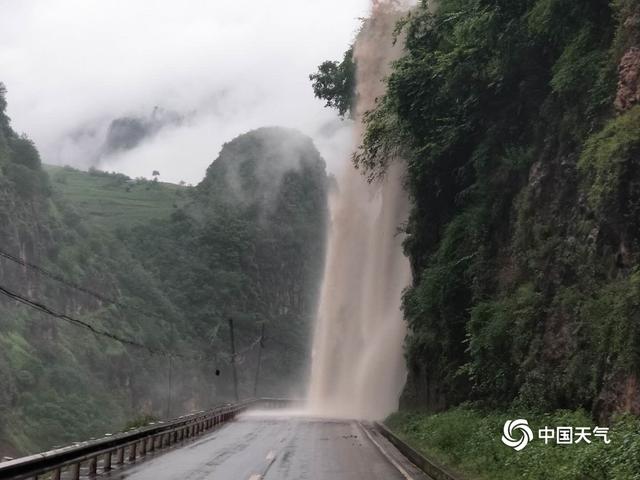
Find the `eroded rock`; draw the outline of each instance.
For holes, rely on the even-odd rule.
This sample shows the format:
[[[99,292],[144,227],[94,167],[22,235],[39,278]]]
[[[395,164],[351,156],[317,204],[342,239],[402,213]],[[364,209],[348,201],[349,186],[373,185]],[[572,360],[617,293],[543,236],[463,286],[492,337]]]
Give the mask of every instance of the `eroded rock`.
[[[623,56],[619,66],[619,75],[618,88],[615,103],[616,110],[623,112],[629,109],[636,104],[640,103],[640,48],[632,47]]]

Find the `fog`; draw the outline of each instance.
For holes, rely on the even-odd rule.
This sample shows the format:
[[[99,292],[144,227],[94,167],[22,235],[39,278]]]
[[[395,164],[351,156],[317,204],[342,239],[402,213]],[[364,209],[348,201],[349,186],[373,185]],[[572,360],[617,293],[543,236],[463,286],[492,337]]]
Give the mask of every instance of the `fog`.
[[[323,102],[314,98],[308,77],[323,60],[341,58],[346,46],[352,42],[362,17],[368,13],[368,0],[207,0],[177,1],[115,0],[0,0],[0,80],[8,87],[8,111],[16,130],[27,133],[36,143],[45,162],[120,171],[132,176],[150,177],[153,170],[160,170],[161,180],[197,183],[224,143],[249,130],[272,124],[296,128],[311,136],[327,162],[330,171],[337,171],[352,145],[349,122],[340,121],[332,111],[323,108]],[[151,119],[156,106],[181,121],[160,124],[131,149],[105,149],[105,141],[111,121],[124,117]]]

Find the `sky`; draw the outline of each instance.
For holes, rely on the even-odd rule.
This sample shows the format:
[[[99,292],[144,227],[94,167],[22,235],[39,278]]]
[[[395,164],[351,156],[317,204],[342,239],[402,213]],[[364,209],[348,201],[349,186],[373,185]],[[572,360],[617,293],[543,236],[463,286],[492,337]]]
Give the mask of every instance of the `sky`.
[[[370,0],[0,0],[0,80],[7,88],[8,112],[15,130],[33,138],[45,163],[119,171],[133,177],[151,177],[152,171],[159,170],[163,181],[198,183],[224,143],[245,132],[263,126],[279,125],[296,128],[312,137],[327,162],[329,171],[336,171],[348,158],[352,143],[350,125],[314,97],[308,77],[324,59],[339,60],[353,40],[362,18],[368,11]],[[149,117],[155,106],[179,114],[183,122],[170,124],[132,150],[105,155],[101,150],[110,121],[125,116]]]

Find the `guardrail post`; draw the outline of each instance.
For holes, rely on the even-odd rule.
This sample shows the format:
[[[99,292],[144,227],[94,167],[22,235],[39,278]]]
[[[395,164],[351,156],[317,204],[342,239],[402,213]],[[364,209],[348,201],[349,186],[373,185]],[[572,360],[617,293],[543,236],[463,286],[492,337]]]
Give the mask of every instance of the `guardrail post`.
[[[51,479],[54,480],[60,480],[61,478],[61,468],[58,468],[53,471]]]
[[[130,445],[129,460],[130,461],[132,462],[136,460],[137,447],[137,443],[134,443]]]
[[[97,472],[97,457],[93,457],[89,459],[88,470],[88,475],[93,476],[95,476]]]
[[[124,463],[124,447],[122,447],[117,450],[117,456],[116,463],[120,465]]]
[[[104,458],[104,462],[103,471],[110,471],[112,467],[112,451],[110,451],[105,454]]]
[[[145,456],[147,452],[147,440],[146,438],[142,440],[140,444],[140,456]]]
[[[71,476],[72,480],[79,480],[80,476],[81,463],[79,461],[78,463],[74,464],[72,468],[72,471]]]

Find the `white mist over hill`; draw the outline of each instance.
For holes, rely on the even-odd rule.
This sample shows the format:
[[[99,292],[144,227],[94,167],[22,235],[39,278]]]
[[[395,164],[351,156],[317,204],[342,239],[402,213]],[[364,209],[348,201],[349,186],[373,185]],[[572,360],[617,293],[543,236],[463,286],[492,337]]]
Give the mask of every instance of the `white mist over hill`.
[[[279,125],[296,128],[313,137],[331,169],[349,146],[348,122],[341,122],[313,96],[308,76],[323,59],[338,57],[353,38],[367,7],[367,0],[276,0],[269,2],[250,0],[228,0],[180,2],[169,0],[148,1],[144,0],[28,0],[2,3],[0,21],[0,79],[8,88],[9,113],[17,130],[30,133],[47,163],[120,170],[132,176],[150,176],[153,170],[160,170],[162,180],[198,182],[224,142],[258,126]],[[105,155],[101,148],[111,121],[120,117],[148,117],[156,106],[182,116],[183,122],[163,128],[131,150]]]

